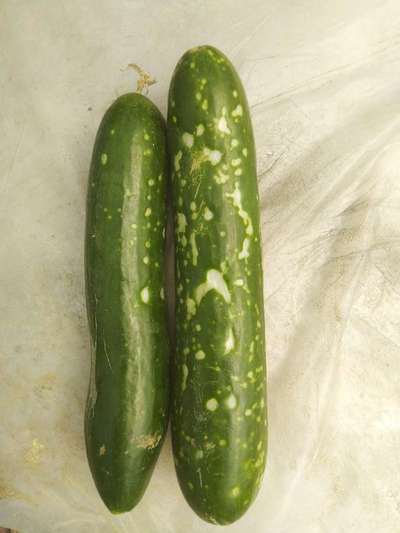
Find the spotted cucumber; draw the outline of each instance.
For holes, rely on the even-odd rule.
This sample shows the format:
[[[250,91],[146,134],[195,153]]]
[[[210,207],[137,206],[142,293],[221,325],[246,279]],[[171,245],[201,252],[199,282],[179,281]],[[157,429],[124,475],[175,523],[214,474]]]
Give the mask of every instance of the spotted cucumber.
[[[239,518],[247,509],[255,497],[263,475],[266,453],[266,390],[262,263],[259,221],[258,192],[254,141],[247,102],[241,82],[231,63],[220,51],[207,45],[187,51],[178,63],[170,85],[167,128],[172,172],[175,225],[176,291],[176,348],[173,379],[172,433],[175,464],[180,486],[190,506],[205,520],[220,524],[228,524]]]
[[[141,498],[149,481],[163,441],[168,421],[168,344],[166,326],[166,309],[164,299],[164,248],[166,209],[165,201],[167,166],[165,122],[157,108],[145,97],[139,94],[127,94],[117,99],[107,111],[98,130],[91,163],[88,192],[85,255],[87,307],[92,349],[91,380],[85,420],[85,430],[88,461],[99,493],[107,507],[114,513],[128,512]]]

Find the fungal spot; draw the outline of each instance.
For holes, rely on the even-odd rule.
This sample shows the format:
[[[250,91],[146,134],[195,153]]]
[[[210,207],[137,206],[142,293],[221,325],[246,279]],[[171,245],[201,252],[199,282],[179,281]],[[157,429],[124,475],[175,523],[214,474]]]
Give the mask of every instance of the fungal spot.
[[[150,138],[147,132],[144,133],[144,138],[145,140],[149,140]]]
[[[106,447],[104,444],[100,447],[99,452],[99,456],[103,456],[106,452]]]
[[[241,199],[241,193],[239,189],[239,185],[236,181],[235,186],[234,193],[226,193],[226,197],[232,198],[234,207],[238,208],[238,215],[243,221],[245,228],[246,235],[251,237],[253,234],[253,228],[251,219],[247,212],[243,209]],[[239,259],[247,258],[249,256],[249,252],[250,240],[246,237],[243,242],[242,249],[239,255]]]
[[[199,459],[203,458],[204,453],[203,452],[202,450],[197,450],[195,455],[196,459]]]
[[[152,152],[152,150],[148,148],[146,149],[145,149],[143,153],[144,153],[145,156],[147,156],[151,154]]]
[[[231,162],[231,165],[234,167],[236,167],[240,165],[241,161],[241,159],[239,158],[235,159],[234,158]]]
[[[238,486],[234,487],[231,491],[231,493],[232,497],[236,497],[240,494],[240,490]]]
[[[187,380],[189,371],[187,366],[188,365],[184,364],[182,366],[182,392],[186,389],[187,385]]]
[[[243,175],[242,174],[243,172],[241,168],[239,168],[235,170],[234,174],[237,176]]]
[[[205,220],[208,221],[212,220],[214,216],[213,214],[208,207],[205,207],[203,213],[204,213],[203,215]]]
[[[226,118],[224,116],[220,118],[218,122],[218,128],[222,133],[230,135],[228,134],[232,133],[227,124]]]
[[[149,264],[149,257],[147,256],[146,255],[143,259],[143,263],[145,264]]]
[[[226,446],[227,443],[225,439],[220,439],[219,441],[219,445],[222,447]]]
[[[187,347],[183,349],[183,354],[186,355],[190,353],[190,349]]]
[[[206,405],[206,407],[208,410],[213,412],[214,411],[218,408],[218,401],[214,398],[210,398],[212,399],[207,400]]]
[[[207,110],[208,108],[208,100],[206,99],[204,99],[202,103],[201,107],[203,110]]]
[[[190,207],[191,211],[195,211],[196,209],[196,204],[195,202],[191,202],[190,205]]]
[[[190,236],[190,242],[192,250],[192,262],[195,267],[197,264],[197,259],[199,254],[196,242],[196,237],[195,233],[192,233]]]
[[[180,149],[175,156],[174,159],[174,166],[176,171],[179,171],[180,169],[180,161],[182,157],[182,152]]]
[[[195,63],[193,62],[190,63],[190,68],[193,69],[195,68]]]
[[[262,447],[262,441],[259,441],[257,445],[257,450],[260,451]]]
[[[198,126],[197,124],[196,131],[196,135],[199,136],[203,135],[205,130],[205,129],[203,124],[199,124]]]
[[[188,488],[189,486],[190,490],[193,490],[194,487],[192,483],[190,482],[188,482]]]
[[[252,413],[251,409],[246,409],[244,414],[246,415],[244,416],[250,416]]]
[[[115,134],[115,130],[113,129],[111,129],[110,134],[113,135]]]
[[[196,330],[197,331],[201,331],[201,325],[200,324],[196,324],[195,328]]]
[[[231,147],[234,148],[238,146],[239,145],[239,141],[236,139],[232,139],[231,142]]]
[[[245,284],[244,283],[243,279],[238,279],[234,281],[234,285],[237,286],[241,287]]]
[[[148,287],[144,287],[141,291],[140,295],[142,302],[146,303],[146,305],[149,301],[150,297],[149,289]]]
[[[233,350],[235,343],[235,341],[233,333],[232,328],[230,328],[228,334],[225,344],[225,355],[229,353]]]
[[[230,409],[235,409],[237,405],[237,399],[235,395],[234,394],[230,394],[226,399],[225,402],[226,406]]]
[[[144,217],[148,217],[150,216],[152,212],[151,208],[148,207],[145,211],[144,215],[146,216]]]
[[[101,156],[101,163],[103,166],[107,164],[108,158],[107,154],[106,153],[102,153]]]
[[[235,98],[239,97],[238,96],[238,92],[235,90],[233,90],[233,93],[232,93]]]
[[[199,92],[197,92],[195,96],[196,96],[196,100],[200,101],[202,97],[201,93]]]
[[[177,118],[174,114],[172,117],[172,120],[175,124],[177,122]]]
[[[207,270],[206,281],[197,287],[195,293],[195,298],[198,305],[199,305],[204,296],[211,290],[214,290],[222,296],[226,303],[230,303],[231,299],[231,296],[226,283],[221,273],[214,269]]]
[[[194,138],[192,134],[185,132],[182,136],[182,141],[186,146],[190,148],[193,146],[194,142]]]
[[[164,288],[161,288],[160,291],[160,296],[161,300],[164,300],[165,299]]]
[[[151,242],[150,241],[146,241],[145,243],[145,247],[148,248],[152,247],[151,246]]]
[[[156,182],[152,179],[150,179],[149,178],[148,183],[149,186],[153,186],[155,183]]]
[[[242,151],[242,155],[243,153],[244,157],[247,157],[248,156],[248,152],[247,148],[243,148]]]
[[[243,116],[243,109],[241,105],[239,103],[233,111],[232,111],[231,115],[234,117],[239,117]]]
[[[195,356],[196,360],[203,360],[206,356],[206,355],[203,350],[200,350],[196,352]]]

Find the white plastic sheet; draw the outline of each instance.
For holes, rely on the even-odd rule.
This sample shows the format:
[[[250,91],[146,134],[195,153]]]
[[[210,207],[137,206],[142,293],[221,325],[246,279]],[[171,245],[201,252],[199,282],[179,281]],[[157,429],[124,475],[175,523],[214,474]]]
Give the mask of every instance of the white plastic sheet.
[[[0,233],[0,525],[16,528],[25,533],[111,533],[194,533],[218,529],[201,521],[187,506],[178,488],[168,441],[142,503],[129,514],[113,518],[100,502],[86,464],[83,436],[83,416],[89,369],[88,337],[84,304],[83,267],[83,233],[86,181],[95,131],[106,108],[116,96],[135,88],[135,74],[125,68],[134,61],[158,79],[148,95],[165,112],[169,78],[180,55],[191,46],[207,43],[220,47],[234,62],[244,82],[251,107],[257,145],[261,195],[269,380],[269,460],[260,496],[242,520],[223,531],[263,533],[392,533],[399,529],[400,409],[399,392],[400,298],[400,7],[397,0],[337,0],[325,3],[318,0],[179,1],[71,0],[67,2],[3,0],[0,5]]]

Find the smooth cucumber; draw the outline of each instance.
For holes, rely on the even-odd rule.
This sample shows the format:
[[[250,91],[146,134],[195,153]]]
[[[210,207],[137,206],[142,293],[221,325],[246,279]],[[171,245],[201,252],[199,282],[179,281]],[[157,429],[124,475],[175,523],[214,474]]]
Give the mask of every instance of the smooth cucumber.
[[[173,378],[172,432],[174,458],[180,486],[189,504],[200,517],[212,523],[227,524],[236,520],[247,510],[257,493],[265,466],[267,433],[262,261],[259,222],[258,192],[254,140],[247,102],[241,82],[229,60],[215,48],[203,46],[188,51],[177,64],[170,86],[167,128],[172,175],[175,222],[176,294],[176,347]]]
[[[132,93],[119,97],[107,111],[98,130],[93,152],[88,188],[85,257],[87,307],[92,349],[91,379],[85,419],[85,430],[88,461],[99,493],[107,507],[114,513],[126,512],[136,505],[146,489],[164,438],[168,420],[168,339],[166,327],[166,308],[164,298],[164,250],[166,211],[165,201],[167,166],[165,122],[157,108],[143,95]]]

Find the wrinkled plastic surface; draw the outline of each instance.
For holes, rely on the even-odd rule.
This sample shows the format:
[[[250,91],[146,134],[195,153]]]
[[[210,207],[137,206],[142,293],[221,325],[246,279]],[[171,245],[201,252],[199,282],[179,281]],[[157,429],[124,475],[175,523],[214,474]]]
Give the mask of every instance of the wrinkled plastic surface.
[[[201,521],[187,506],[178,488],[168,441],[141,504],[131,513],[117,517],[109,514],[98,497],[86,461],[83,436],[83,415],[89,375],[88,335],[84,305],[83,246],[86,181],[95,133],[103,113],[115,97],[134,88],[135,74],[126,66],[136,62],[158,79],[148,95],[165,113],[169,79],[180,54],[193,45],[208,43],[219,47],[232,59],[244,82],[252,112],[257,146],[261,197],[269,382],[269,457],[265,478],[258,498],[244,518],[223,531],[263,533],[392,533],[399,528],[400,407],[399,396],[400,356],[400,233],[400,7],[398,1],[364,0],[325,2],[305,0],[169,2],[159,1],[2,1],[0,7],[0,124],[1,132],[0,155],[0,524],[27,533],[111,533],[194,533],[218,529]]]

